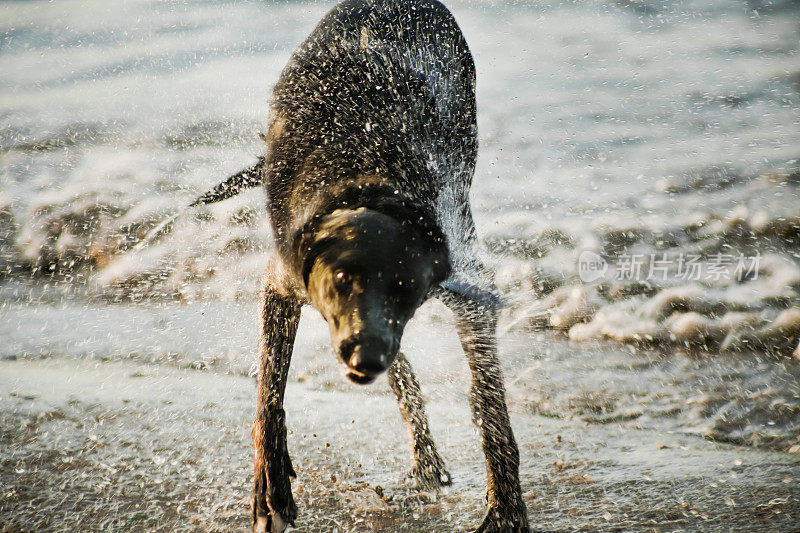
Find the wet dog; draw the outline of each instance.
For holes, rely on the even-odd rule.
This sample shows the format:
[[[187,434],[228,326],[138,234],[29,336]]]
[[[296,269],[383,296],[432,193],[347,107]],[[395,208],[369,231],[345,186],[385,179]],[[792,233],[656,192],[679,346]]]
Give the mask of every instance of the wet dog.
[[[302,304],[309,303],[322,313],[329,326],[333,348],[353,383],[369,383],[386,370],[411,436],[414,477],[422,487],[450,484],[450,478],[430,436],[419,387],[406,358],[398,351],[405,324],[427,298],[439,298],[455,312],[458,332],[472,372],[470,401],[475,422],[480,429],[487,466],[487,514],[477,531],[527,531],[527,518],[519,481],[519,455],[509,421],[496,351],[497,297],[489,276],[477,258],[475,229],[468,199],[477,151],[474,64],[464,37],[449,11],[435,0],[346,0],[331,10],[294,54],[274,87],[265,158],[238,178],[265,184],[276,246],[262,284],[257,413],[253,428],[255,471],[252,516],[254,531],[283,531],[298,516],[289,481],[295,474],[288,452],[283,397]]]

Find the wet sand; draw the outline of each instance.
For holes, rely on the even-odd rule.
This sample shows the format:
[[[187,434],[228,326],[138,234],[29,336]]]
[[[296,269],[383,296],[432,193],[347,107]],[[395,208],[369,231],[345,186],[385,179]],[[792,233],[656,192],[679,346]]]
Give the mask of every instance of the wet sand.
[[[0,361],[0,475],[2,490],[0,531],[246,531],[248,519],[251,459],[249,426],[254,408],[254,380],[250,377],[126,361],[67,360],[56,358]],[[800,462],[797,455],[719,443],[681,432],[616,423],[590,424],[580,417],[537,416],[512,384],[508,397],[521,454],[521,479],[533,529],[547,531],[580,530],[593,531],[796,531],[800,512]],[[288,386],[286,403],[290,448],[298,475],[293,487],[300,510],[297,531],[467,531],[481,519],[484,476],[478,437],[469,420],[464,383],[442,382],[452,391],[427,390],[433,431],[455,483],[438,494],[417,492],[407,487],[403,474],[409,466],[403,425],[384,378],[370,390],[347,386],[326,389],[297,377]]]

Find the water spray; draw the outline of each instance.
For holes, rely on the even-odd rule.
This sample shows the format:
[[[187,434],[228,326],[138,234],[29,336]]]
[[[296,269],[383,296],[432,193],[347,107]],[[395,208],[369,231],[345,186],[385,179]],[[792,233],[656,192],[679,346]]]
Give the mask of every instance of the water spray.
[[[139,251],[161,236],[170,232],[175,221],[186,212],[198,206],[207,205],[228,199],[246,190],[262,184],[263,180],[262,173],[263,157],[259,157],[257,163],[229,177],[201,195],[187,206],[179,210],[150,230],[144,238],[131,248],[133,252]]]

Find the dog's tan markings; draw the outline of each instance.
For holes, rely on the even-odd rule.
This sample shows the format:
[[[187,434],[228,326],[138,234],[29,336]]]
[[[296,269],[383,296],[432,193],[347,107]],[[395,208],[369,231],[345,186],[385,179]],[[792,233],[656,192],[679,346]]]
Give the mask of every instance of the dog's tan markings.
[[[362,27],[360,33],[359,45],[361,50],[367,50],[369,45],[369,35],[368,31],[366,27]]]
[[[273,291],[285,298],[299,298],[303,301],[304,288],[300,286],[292,276],[288,274],[286,267],[282,260],[275,254],[271,254],[268,259],[268,266],[261,278],[260,292],[262,295],[267,291]]]
[[[276,111],[276,114],[272,120],[269,127],[268,131],[263,137],[266,143],[270,143],[280,137],[284,130],[287,121],[286,117]]]

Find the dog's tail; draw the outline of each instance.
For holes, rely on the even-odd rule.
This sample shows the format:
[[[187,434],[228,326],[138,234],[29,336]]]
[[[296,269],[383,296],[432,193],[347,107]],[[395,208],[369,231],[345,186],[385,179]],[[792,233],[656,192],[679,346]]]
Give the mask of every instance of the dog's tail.
[[[187,211],[197,206],[210,204],[225,200],[237,195],[245,190],[263,184],[262,167],[264,163],[264,157],[259,157],[258,162],[251,166],[229,177],[211,189],[202,194],[187,206],[178,211],[152,229],[145,237],[130,249],[134,251],[140,250],[161,236],[171,231],[174,222]]]
[[[259,157],[258,162],[252,166],[245,169],[229,177],[221,183],[203,194],[191,203],[188,207],[189,208],[201,205],[206,205],[228,199],[239,194],[244,190],[263,184],[262,169],[264,162],[264,157]]]

